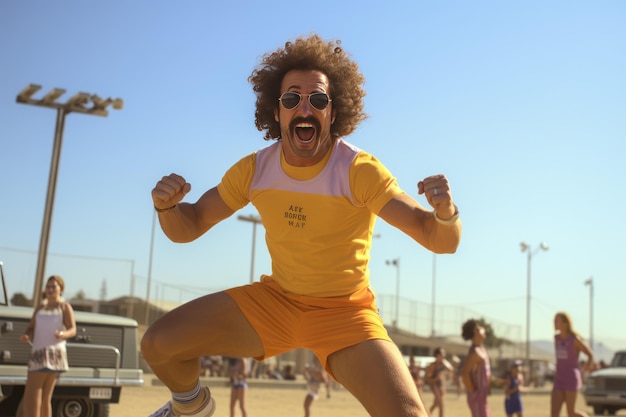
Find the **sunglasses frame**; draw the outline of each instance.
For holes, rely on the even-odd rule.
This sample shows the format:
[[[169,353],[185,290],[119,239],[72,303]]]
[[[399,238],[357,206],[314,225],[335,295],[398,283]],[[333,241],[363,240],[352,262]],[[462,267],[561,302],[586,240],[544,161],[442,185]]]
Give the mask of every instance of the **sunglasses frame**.
[[[285,110],[293,110],[297,108],[302,102],[303,96],[307,96],[308,101],[310,106],[315,109],[319,111],[325,110],[332,101],[332,100],[328,94],[321,92],[317,92],[309,94],[303,94],[291,91],[284,92],[279,98],[279,101]],[[299,100],[293,107],[289,108],[283,104],[283,97],[287,94],[298,96]],[[312,103],[311,97],[316,95],[324,95],[327,99],[327,103],[323,108],[319,108]]]

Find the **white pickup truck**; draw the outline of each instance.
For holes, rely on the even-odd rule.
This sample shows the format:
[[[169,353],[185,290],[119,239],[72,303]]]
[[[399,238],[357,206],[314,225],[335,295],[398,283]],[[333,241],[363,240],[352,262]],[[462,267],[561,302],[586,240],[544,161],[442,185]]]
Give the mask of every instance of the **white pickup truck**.
[[[52,402],[54,417],[109,417],[109,403],[119,403],[122,386],[143,386],[143,373],[138,364],[138,349],[137,322],[124,317],[75,311],[77,335],[67,343],[69,371],[61,375],[54,390]],[[34,309],[26,307],[10,306],[2,263],[0,261],[0,275],[2,279],[2,288],[0,288],[0,417],[23,417],[21,404],[27,373],[26,365],[30,355],[30,345],[20,342],[20,336],[26,331]]]
[[[605,411],[610,415],[614,415],[621,409],[626,409],[626,350],[616,352],[608,368],[600,369],[591,373],[587,379],[583,392],[587,405],[592,406],[595,414],[604,415]]]

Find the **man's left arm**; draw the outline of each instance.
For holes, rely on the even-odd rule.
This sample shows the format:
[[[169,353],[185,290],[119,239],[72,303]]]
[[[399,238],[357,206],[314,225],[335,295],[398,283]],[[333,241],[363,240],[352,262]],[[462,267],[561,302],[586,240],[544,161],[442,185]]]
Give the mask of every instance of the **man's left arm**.
[[[462,226],[457,208],[454,203],[447,178],[442,175],[435,175],[418,182],[418,194],[424,194],[429,204],[433,207],[433,211],[426,210],[414,199],[406,193],[400,194],[391,199],[377,214],[388,223],[402,231],[426,248],[436,253],[454,253],[460,242],[462,231]]]

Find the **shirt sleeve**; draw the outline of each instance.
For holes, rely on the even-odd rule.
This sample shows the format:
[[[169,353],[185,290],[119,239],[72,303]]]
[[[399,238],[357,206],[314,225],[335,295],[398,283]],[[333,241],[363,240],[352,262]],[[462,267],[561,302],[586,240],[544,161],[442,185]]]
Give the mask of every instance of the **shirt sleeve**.
[[[378,214],[383,207],[392,199],[396,196],[405,192],[399,187],[396,179],[384,165],[371,154],[361,151],[355,158],[350,173],[350,179],[353,198],[357,205],[368,207],[373,213]]]
[[[220,196],[230,209],[235,211],[241,209],[249,203],[250,199],[250,186],[254,172],[256,157],[256,152],[245,157],[240,160],[227,170],[217,188]]]

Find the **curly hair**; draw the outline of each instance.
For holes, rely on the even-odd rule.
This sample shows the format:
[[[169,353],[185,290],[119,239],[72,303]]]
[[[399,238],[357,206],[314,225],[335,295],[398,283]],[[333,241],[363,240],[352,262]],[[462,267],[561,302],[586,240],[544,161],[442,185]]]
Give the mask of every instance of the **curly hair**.
[[[281,135],[280,124],[274,119],[274,111],[278,105],[283,77],[291,70],[318,70],[328,77],[330,86],[329,90],[335,115],[335,120],[331,127],[330,135],[334,138],[350,135],[367,116],[363,111],[363,98],[366,94],[362,87],[365,80],[357,65],[340,46],[340,41],[325,41],[316,34],[306,38],[298,38],[293,42],[286,42],[284,47],[264,55],[261,62],[254,70],[248,79],[256,95],[255,125],[259,131],[266,130],[264,140],[278,139]]]
[[[472,339],[474,335],[475,330],[479,324],[478,320],[472,319],[468,319],[462,326],[462,338],[467,341]]]

